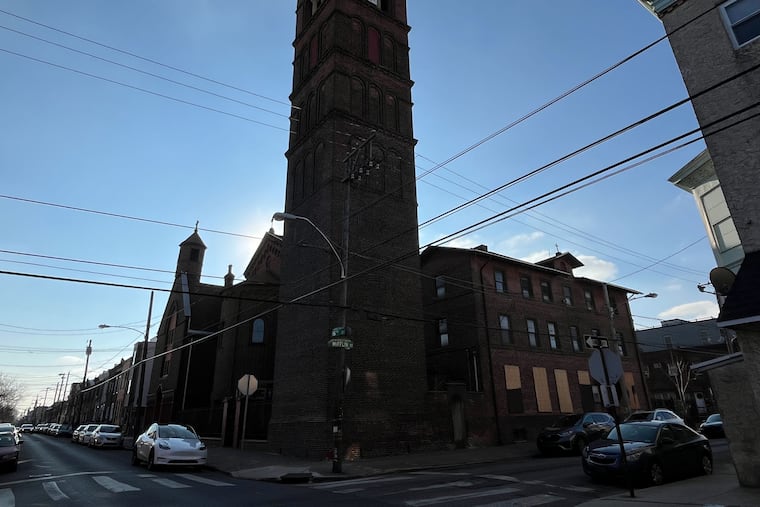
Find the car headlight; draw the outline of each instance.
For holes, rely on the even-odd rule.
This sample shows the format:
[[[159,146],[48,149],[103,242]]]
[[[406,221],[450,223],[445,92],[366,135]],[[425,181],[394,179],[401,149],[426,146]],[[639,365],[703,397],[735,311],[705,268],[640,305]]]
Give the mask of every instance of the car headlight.
[[[157,442],[160,449],[169,450],[170,448],[169,442],[161,440]]]
[[[638,450],[630,453],[626,453],[626,460],[631,462],[638,461],[645,452],[645,450]]]
[[[199,445],[199,450],[206,450],[206,446],[204,442],[203,444],[202,441]]]

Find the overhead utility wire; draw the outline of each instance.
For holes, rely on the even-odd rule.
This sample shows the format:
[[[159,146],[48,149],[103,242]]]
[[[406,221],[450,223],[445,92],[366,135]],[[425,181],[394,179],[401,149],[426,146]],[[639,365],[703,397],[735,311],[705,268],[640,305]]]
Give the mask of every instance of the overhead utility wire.
[[[580,183],[611,170],[621,165],[689,136],[722,122],[729,118],[746,112],[751,109],[756,108],[760,103],[756,103],[707,124],[637,154],[617,163],[611,165],[540,195],[522,204],[499,213],[432,242],[428,245],[433,246],[437,243],[448,242],[458,238],[462,235],[470,233],[508,218],[507,214],[558,193]],[[724,130],[759,116],[760,112],[747,117],[683,144],[685,146],[700,140],[707,136]],[[521,211],[525,211],[554,200],[571,192],[565,192],[559,195],[544,200]]]
[[[57,28],[16,14],[5,10],[0,9],[0,12],[16,18],[63,34],[107,49],[123,54],[157,65],[203,80],[215,84],[219,85],[279,104],[289,106],[294,109],[301,109],[287,102],[272,98],[226,83],[170,65],[124,50]]]
[[[667,33],[663,36],[639,50],[633,53],[617,63],[572,88],[564,93],[493,133],[480,140],[430,169],[424,172],[416,178],[418,180],[459,158],[533,116],[539,112],[554,104],[634,58],[700,18],[716,8],[718,6],[713,6],[705,11]],[[364,206],[359,210],[352,213],[348,219],[356,215],[362,211],[370,208],[390,195],[393,195],[409,184],[401,184],[393,192],[389,192]]]
[[[61,69],[128,88],[159,97],[198,108],[218,113],[243,120],[252,123],[283,131],[292,133],[291,129],[281,127],[249,118],[244,116],[203,105],[147,89],[83,71],[30,56],[0,47],[0,51],[16,56]]]
[[[219,230],[203,228],[195,226],[180,224],[157,220],[144,218],[121,214],[101,211],[78,207],[48,202],[8,195],[0,194],[0,198],[41,205],[100,215],[136,221],[187,229],[195,229],[206,232],[245,238],[249,239],[260,240],[261,237],[223,231]]]
[[[595,243],[650,262],[658,260],[651,256],[617,244],[583,230],[536,210],[532,210],[528,217]],[[594,252],[610,256],[605,252],[587,246],[551,232],[547,231],[526,222],[514,220],[518,223],[556,237],[571,244],[589,249]],[[484,190],[488,190],[488,188],[476,181],[447,167],[445,169],[452,174]],[[701,276],[701,272],[671,263],[663,263],[663,266],[688,273]],[[436,176],[470,192],[478,194],[476,190],[466,187],[440,175]],[[461,199],[466,200],[463,196],[457,195],[442,187],[437,186],[428,181],[422,182]],[[502,198],[504,201],[495,203],[502,205],[505,200],[515,204],[518,202],[506,196],[498,194],[491,199]],[[625,263],[637,265],[628,260],[613,256],[611,257]],[[418,153],[417,156],[435,164],[436,162]],[[488,211],[495,213],[495,211],[479,203],[479,205]]]
[[[201,88],[178,81],[124,64],[83,51],[17,30],[1,25],[0,29],[2,29],[52,45],[111,64],[162,80],[197,91],[204,93],[233,102],[258,110],[288,119],[299,121],[287,115],[251,104],[246,102],[223,95]]]

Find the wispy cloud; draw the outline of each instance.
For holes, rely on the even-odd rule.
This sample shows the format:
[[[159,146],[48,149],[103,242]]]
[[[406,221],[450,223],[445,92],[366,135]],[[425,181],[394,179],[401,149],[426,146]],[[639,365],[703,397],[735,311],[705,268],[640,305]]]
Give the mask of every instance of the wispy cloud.
[[[496,251],[497,251],[506,255],[515,255],[510,251],[517,250],[524,250],[531,245],[545,236],[544,232],[536,231],[531,233],[519,234],[500,241],[496,246]]]
[[[675,306],[658,314],[658,318],[665,320],[678,318],[689,321],[700,320],[717,317],[719,313],[719,308],[716,302],[710,301],[699,301]]]
[[[613,263],[594,256],[582,255],[578,255],[577,258],[585,265],[573,271],[576,275],[602,281],[611,280],[618,274],[618,267]]]

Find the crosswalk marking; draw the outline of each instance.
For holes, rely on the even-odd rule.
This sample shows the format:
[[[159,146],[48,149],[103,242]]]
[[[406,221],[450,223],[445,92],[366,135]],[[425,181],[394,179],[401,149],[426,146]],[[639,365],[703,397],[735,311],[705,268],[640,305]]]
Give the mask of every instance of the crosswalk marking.
[[[413,488],[409,488],[408,492],[409,491],[422,491],[427,490],[444,488],[453,487],[468,487],[473,486],[473,483],[468,481],[455,481],[457,482],[443,483],[426,486]]]
[[[234,486],[234,484],[230,483],[223,482],[203,477],[190,474],[178,474],[176,475],[185,479],[197,482],[208,485],[215,486]]]
[[[124,483],[115,480],[109,477],[105,476],[92,476],[93,480],[103,487],[114,493],[119,493],[129,491],[139,491],[140,489]]]
[[[311,486],[314,489],[329,489],[350,486],[360,484],[375,483],[408,480],[413,479],[413,477],[407,476],[398,476],[396,477],[387,477],[381,478],[373,477],[325,483]]]
[[[560,486],[560,489],[569,490],[569,491],[578,492],[591,492],[596,490],[593,488],[584,487],[576,486]]]
[[[15,507],[15,497],[13,493],[10,489],[0,489],[0,507]]]
[[[56,482],[43,482],[42,484],[45,491],[48,495],[53,501],[58,501],[64,499],[70,499],[67,495],[61,491]]]
[[[476,498],[504,494],[513,493],[520,490],[516,488],[508,487],[500,488],[479,491],[456,495],[451,495],[433,498],[409,501],[404,504],[414,507],[424,506],[442,503]]]
[[[520,480],[516,478],[511,476],[501,475],[480,475],[481,478],[497,480],[512,482],[520,482]]]
[[[564,500],[563,497],[547,494],[539,494],[520,498],[516,498],[505,501],[481,505],[477,507],[530,507]]]
[[[152,480],[157,483],[163,486],[174,489],[188,488],[191,486],[184,484],[169,479],[157,478],[153,478]]]

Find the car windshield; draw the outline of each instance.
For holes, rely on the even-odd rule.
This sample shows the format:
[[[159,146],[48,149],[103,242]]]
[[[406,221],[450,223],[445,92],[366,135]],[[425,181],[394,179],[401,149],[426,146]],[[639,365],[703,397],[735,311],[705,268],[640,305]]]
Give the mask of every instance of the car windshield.
[[[568,415],[560,417],[554,425],[556,427],[567,427],[574,426],[583,415],[577,414],[572,415]]]
[[[650,420],[652,417],[653,413],[651,412],[637,412],[639,413],[634,413],[629,416],[628,419],[630,421],[643,421]]]
[[[658,427],[633,424],[622,424],[619,426],[623,441],[633,441],[651,443],[655,442],[657,434]],[[618,436],[617,429],[613,429],[606,438],[610,440],[618,440]]]
[[[97,427],[99,425],[90,425],[85,428],[85,431],[94,431]]]
[[[15,439],[12,434],[8,433],[3,433],[5,434],[0,434],[0,447],[11,447],[16,445]]]
[[[109,425],[104,425],[100,427],[100,432],[103,433],[120,433],[121,431],[120,427],[119,426]]]
[[[173,438],[194,439],[198,438],[196,434],[192,431],[184,426],[174,425],[161,425],[158,429],[158,434],[159,438]]]
[[[711,423],[717,422],[721,422],[721,418],[720,414],[712,414],[707,418],[706,422]]]

